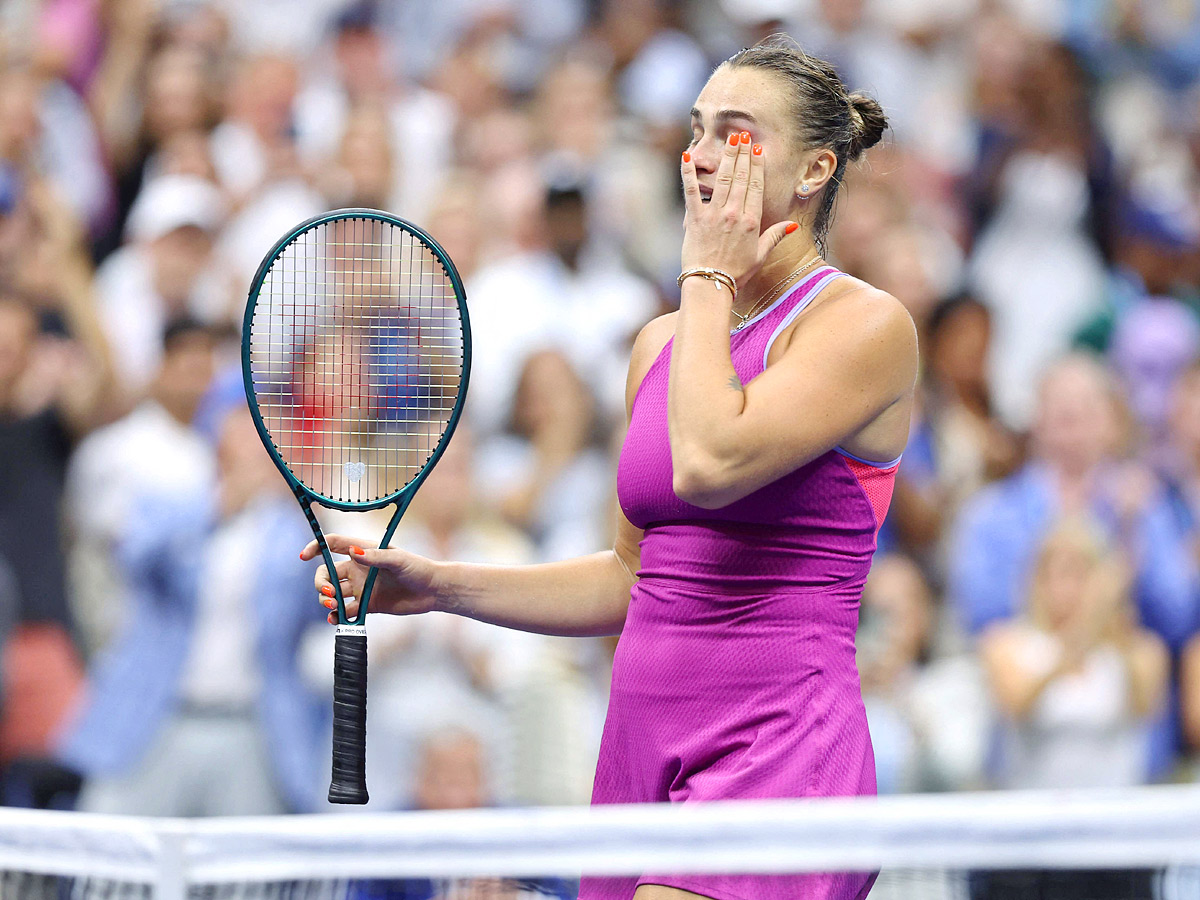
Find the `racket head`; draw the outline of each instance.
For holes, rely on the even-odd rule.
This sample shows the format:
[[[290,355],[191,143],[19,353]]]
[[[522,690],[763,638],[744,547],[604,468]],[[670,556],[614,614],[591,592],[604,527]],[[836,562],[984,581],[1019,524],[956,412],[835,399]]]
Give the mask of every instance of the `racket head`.
[[[267,252],[250,286],[242,329],[242,369],[247,400],[262,441],[294,494],[333,509],[363,511],[399,502],[402,509],[439,459],[460,418],[469,380],[472,337],[461,277],[446,251],[423,228],[382,210],[348,207],[316,215],[291,229]]]

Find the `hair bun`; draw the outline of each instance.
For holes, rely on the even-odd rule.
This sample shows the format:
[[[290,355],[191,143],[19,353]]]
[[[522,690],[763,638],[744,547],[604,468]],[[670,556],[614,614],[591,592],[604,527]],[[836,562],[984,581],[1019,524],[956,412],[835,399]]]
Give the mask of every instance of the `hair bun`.
[[[860,93],[854,93],[847,96],[851,111],[852,124],[854,131],[848,150],[849,162],[858,159],[864,151],[877,144],[881,139],[888,125],[887,118],[882,107],[875,99]]]

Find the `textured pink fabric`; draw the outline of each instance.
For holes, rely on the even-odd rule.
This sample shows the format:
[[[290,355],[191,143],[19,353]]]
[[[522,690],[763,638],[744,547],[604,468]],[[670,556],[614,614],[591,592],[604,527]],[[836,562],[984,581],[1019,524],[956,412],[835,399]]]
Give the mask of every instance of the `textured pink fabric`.
[[[874,794],[874,764],[854,654],[860,592],[875,548],[878,514],[846,456],[834,450],[725,508],[705,511],[674,496],[667,425],[669,342],[641,384],[618,468],[618,495],[625,514],[644,530],[639,575],[615,657],[611,696],[594,786],[594,804]],[[870,873],[752,876],[647,873],[639,878],[584,878],[580,900],[629,900],[640,883],[665,884],[721,900],[848,900],[865,896],[875,877]],[[744,384],[761,373],[768,343],[784,319],[839,273],[827,267],[817,271],[731,339],[732,362]],[[878,483],[867,490],[878,498]]]
[[[850,458],[845,458],[846,465],[859,481],[874,511],[877,524],[881,526],[889,506],[893,491],[898,464],[884,467],[875,466]]]

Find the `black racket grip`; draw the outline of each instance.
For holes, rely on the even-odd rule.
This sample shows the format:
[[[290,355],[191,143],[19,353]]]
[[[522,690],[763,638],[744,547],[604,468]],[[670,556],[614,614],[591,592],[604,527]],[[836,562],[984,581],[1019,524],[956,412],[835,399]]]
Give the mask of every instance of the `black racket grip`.
[[[367,682],[367,642],[365,626],[341,625],[336,628],[334,670],[333,740],[332,779],[328,795],[329,802],[344,804],[365,804],[368,800],[365,773],[366,692]]]

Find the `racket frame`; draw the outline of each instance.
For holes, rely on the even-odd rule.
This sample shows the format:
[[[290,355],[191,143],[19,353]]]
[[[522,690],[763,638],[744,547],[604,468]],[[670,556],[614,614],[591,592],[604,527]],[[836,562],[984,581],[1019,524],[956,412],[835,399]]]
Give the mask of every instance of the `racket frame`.
[[[313,502],[328,508],[342,511],[365,512],[396,503],[397,507],[380,541],[380,549],[386,549],[416,491],[440,458],[459,421],[467,392],[471,362],[471,333],[462,280],[449,255],[428,232],[411,222],[381,210],[366,208],[342,208],[315,215],[297,225],[275,243],[259,265],[249,291],[242,329],[242,367],[245,392],[256,428],[273,461],[300,504],[316,539],[334,589],[339,626],[364,626],[373,585],[378,573],[376,567],[370,567],[359,600],[359,611],[354,619],[348,619],[334,561],[312,507]],[[274,262],[300,236],[324,224],[347,219],[368,219],[382,222],[409,232],[430,249],[448,275],[458,301],[463,337],[461,381],[446,427],[429,458],[412,481],[385,497],[370,502],[340,501],[326,497],[308,488],[297,478],[284,461],[263,420],[255,394],[250,358],[252,321],[262,286]]]
[[[265,447],[299,503],[314,534],[335,593],[337,612],[334,669],[333,774],[328,796],[331,803],[365,804],[368,799],[365,779],[366,661],[366,638],[365,619],[378,570],[370,567],[359,598],[359,611],[354,619],[348,618],[336,566],[311,504],[344,511],[367,511],[397,504],[380,542],[380,549],[387,548],[401,519],[422,482],[438,462],[459,421],[468,386],[471,364],[471,333],[462,280],[449,255],[433,237],[417,225],[379,209],[344,208],[321,213],[298,224],[276,242],[260,264],[250,285],[242,329],[242,364],[244,388],[254,424]],[[458,303],[462,334],[462,358],[460,384],[445,428],[427,460],[410,482],[387,496],[371,501],[337,501],[306,487],[288,467],[265,424],[255,393],[251,359],[252,325],[261,290],[274,262],[302,235],[326,223],[355,219],[375,220],[407,231],[429,249],[448,275]]]

